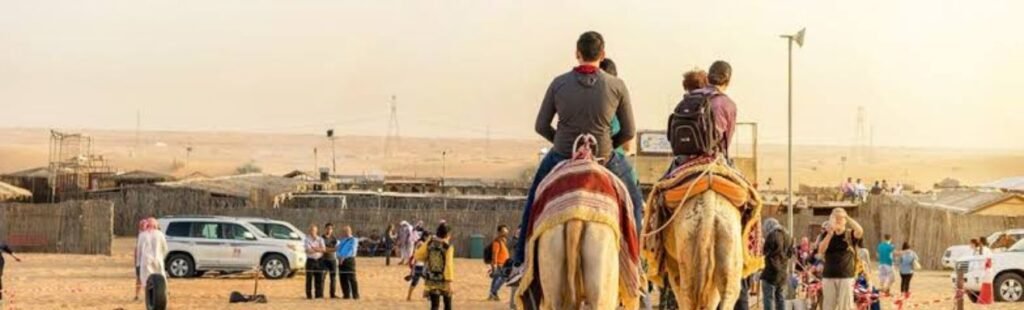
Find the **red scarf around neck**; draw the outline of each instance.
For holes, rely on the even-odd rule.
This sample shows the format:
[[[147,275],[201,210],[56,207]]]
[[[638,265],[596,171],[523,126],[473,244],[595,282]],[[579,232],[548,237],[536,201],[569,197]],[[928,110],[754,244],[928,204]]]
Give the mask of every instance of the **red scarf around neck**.
[[[580,65],[573,68],[573,71],[583,74],[595,74],[599,70],[598,67],[590,65]]]

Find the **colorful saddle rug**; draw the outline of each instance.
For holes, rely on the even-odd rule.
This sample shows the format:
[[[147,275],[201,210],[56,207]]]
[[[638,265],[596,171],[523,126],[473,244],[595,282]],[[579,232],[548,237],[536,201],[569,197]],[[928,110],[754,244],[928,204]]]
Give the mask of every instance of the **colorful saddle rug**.
[[[679,265],[675,258],[665,253],[664,242],[667,236],[663,235],[662,228],[669,224],[678,208],[682,208],[688,200],[710,190],[722,196],[741,212],[742,235],[746,243],[744,247],[744,258],[743,277],[747,277],[764,267],[763,246],[761,226],[761,217],[762,201],[756,189],[736,170],[720,160],[712,158],[700,158],[691,161],[675,169],[654,186],[646,204],[644,230],[645,237],[643,247],[648,266],[647,277],[659,283],[664,283],[661,275],[677,273],[668,272],[667,268],[675,268]]]
[[[619,296],[624,299],[639,297],[641,286],[641,273],[639,267],[640,245],[634,218],[633,206],[624,183],[610,171],[595,161],[586,159],[570,159],[559,164],[552,171],[539,185],[527,226],[526,269],[521,282],[527,289],[518,291],[516,297],[520,308],[537,305],[543,294],[540,289],[540,266],[536,265],[538,253],[538,237],[550,229],[559,226],[571,220],[580,220],[592,223],[602,223],[612,227],[618,240],[620,277],[619,286]]]

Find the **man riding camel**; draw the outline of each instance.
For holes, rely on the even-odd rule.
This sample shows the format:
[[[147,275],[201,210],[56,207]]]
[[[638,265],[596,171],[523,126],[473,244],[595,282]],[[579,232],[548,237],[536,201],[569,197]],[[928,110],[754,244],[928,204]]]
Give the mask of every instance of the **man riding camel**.
[[[633,203],[638,227],[642,218],[643,198],[629,163],[625,157],[612,151],[635,137],[635,125],[628,90],[622,80],[600,69],[599,65],[605,56],[604,48],[605,42],[601,34],[590,30],[582,34],[577,41],[576,55],[579,65],[554,79],[545,93],[536,121],[535,130],[554,145],[540,163],[526,201],[521,227],[527,227],[535,194],[540,183],[556,165],[572,156],[574,142],[580,135],[590,134],[598,139],[594,157],[604,160],[604,165],[625,183]],[[516,246],[514,261],[519,264],[525,261],[525,242],[519,242]],[[621,129],[613,136],[611,126],[613,118],[617,118]],[[519,240],[529,240],[529,229],[521,229]],[[557,114],[558,126],[553,127],[552,122]],[[509,282],[514,282],[519,278],[516,274]]]

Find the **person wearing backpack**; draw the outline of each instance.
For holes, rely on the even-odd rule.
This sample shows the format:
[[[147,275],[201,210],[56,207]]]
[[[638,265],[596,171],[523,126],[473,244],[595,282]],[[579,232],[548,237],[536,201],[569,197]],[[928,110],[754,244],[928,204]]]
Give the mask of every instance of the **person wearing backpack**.
[[[417,249],[414,258],[419,261],[423,261],[425,265],[425,275],[424,273],[425,287],[424,294],[430,301],[431,309],[435,310],[439,309],[439,305],[443,301],[445,310],[452,310],[452,296],[454,292],[451,284],[454,279],[454,246],[450,243],[451,229],[447,224],[442,223],[438,227],[434,237],[423,246]]]
[[[825,229],[826,233],[819,246],[819,253],[823,253],[824,262],[823,275],[823,309],[846,310],[853,310],[853,287],[856,274],[857,256],[853,245],[863,237],[863,229],[856,221],[849,217],[844,209],[836,208],[831,212],[829,223]]]
[[[764,310],[785,310],[785,300],[783,295],[783,291],[788,279],[787,265],[793,254],[793,249],[791,239],[788,233],[776,219],[772,218],[767,218],[764,222],[763,228],[765,235],[765,240],[763,248],[765,263],[765,268],[761,275],[764,306]]]
[[[505,281],[506,270],[504,267],[510,256],[507,245],[507,241],[509,230],[506,225],[499,225],[497,229],[497,235],[493,240],[488,248],[485,249],[484,258],[485,263],[489,265],[489,275],[492,279],[488,300],[493,301],[499,301],[498,292]]]
[[[725,93],[731,81],[732,71],[731,65],[725,61],[720,60],[712,63],[707,75],[708,87],[689,91],[684,96],[670,116],[667,134],[671,146],[676,157],[669,171],[694,159],[722,154],[728,160],[728,148],[735,130],[737,110],[736,105],[730,97]],[[684,79],[684,89],[686,83]]]

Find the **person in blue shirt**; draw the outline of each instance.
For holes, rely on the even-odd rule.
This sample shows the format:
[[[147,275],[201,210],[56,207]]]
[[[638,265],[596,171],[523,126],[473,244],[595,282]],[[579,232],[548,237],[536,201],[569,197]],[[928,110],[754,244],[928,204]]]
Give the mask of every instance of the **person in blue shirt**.
[[[340,280],[343,295],[343,299],[359,299],[358,286],[356,275],[356,258],[359,245],[359,241],[357,237],[353,236],[351,227],[346,225],[343,229],[343,237],[338,243],[336,255],[340,262],[339,267]]]
[[[908,242],[904,242],[901,251],[896,254],[899,259],[899,263],[901,282],[901,292],[905,298],[910,296],[910,285],[918,259],[919,259],[918,255],[912,250],[910,245]]]
[[[887,295],[891,294],[890,288],[895,279],[893,272],[893,255],[894,247],[892,243],[890,234],[884,234],[884,241],[877,246],[877,251],[879,266],[879,277],[878,277],[882,291]]]

